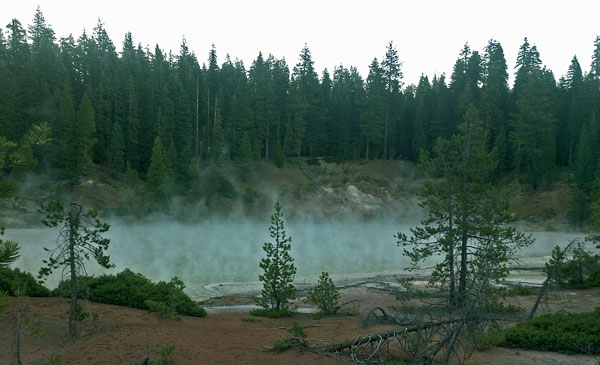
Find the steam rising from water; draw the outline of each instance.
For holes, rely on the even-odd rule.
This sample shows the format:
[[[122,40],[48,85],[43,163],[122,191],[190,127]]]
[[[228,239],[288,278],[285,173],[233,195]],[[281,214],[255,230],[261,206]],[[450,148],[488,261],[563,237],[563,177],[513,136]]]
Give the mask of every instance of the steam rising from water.
[[[267,222],[219,220],[193,224],[166,222],[138,223],[129,225],[113,221],[107,236],[112,240],[108,252],[117,268],[107,271],[114,273],[129,268],[153,280],[169,280],[173,275],[183,279],[192,297],[206,297],[209,293],[202,287],[207,284],[229,282],[257,282],[260,271],[258,264],[263,255],[262,244],[269,239]],[[409,228],[415,224],[392,222],[368,222],[344,221],[335,223],[286,222],[286,233],[292,237],[292,254],[298,269],[297,278],[301,280],[317,276],[323,271],[344,275],[363,273],[401,272],[409,263],[401,248],[397,248],[394,236],[397,232],[409,233]],[[36,274],[47,254],[41,247],[54,248],[57,231],[49,229],[8,229],[4,238],[22,243],[21,258],[13,266]],[[540,265],[544,260],[540,257],[549,255],[553,246],[567,244],[571,239],[585,236],[580,233],[550,232],[531,232],[536,239],[535,245],[520,251],[523,258],[539,257]],[[88,266],[88,273],[96,275],[107,272],[91,262]],[[55,287],[61,277],[58,271],[46,283],[51,287]]]

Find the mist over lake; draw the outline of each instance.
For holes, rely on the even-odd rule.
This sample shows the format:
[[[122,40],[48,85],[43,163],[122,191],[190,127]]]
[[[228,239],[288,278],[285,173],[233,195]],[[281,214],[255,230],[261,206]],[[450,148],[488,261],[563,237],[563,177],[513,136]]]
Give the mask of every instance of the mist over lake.
[[[128,268],[153,280],[167,280],[176,275],[188,285],[186,291],[197,298],[211,295],[203,286],[216,283],[257,282],[260,271],[258,264],[263,255],[262,244],[269,240],[268,223],[245,219],[241,220],[214,220],[193,224],[189,224],[172,221],[159,221],[129,224],[113,221],[106,235],[112,240],[108,252],[116,267],[107,271],[90,261],[87,268],[89,274],[116,273]],[[308,222],[294,221],[286,223],[286,233],[292,237],[292,253],[297,269],[297,281],[312,280],[324,270],[340,278],[345,275],[379,273],[402,273],[409,263],[401,248],[396,246],[395,234],[401,232],[409,234],[409,228],[417,223],[401,222],[363,222],[346,220],[338,222]],[[33,228],[29,229],[8,229],[4,237],[22,243],[21,257],[13,266],[34,273],[38,271],[47,254],[43,247],[52,248],[55,243],[57,231],[52,229]],[[533,245],[522,250],[518,256],[540,267],[555,245],[565,246],[573,238],[583,238],[586,234],[579,232],[534,231],[530,232],[536,240]],[[48,287],[55,287],[60,279],[60,269],[47,280]]]

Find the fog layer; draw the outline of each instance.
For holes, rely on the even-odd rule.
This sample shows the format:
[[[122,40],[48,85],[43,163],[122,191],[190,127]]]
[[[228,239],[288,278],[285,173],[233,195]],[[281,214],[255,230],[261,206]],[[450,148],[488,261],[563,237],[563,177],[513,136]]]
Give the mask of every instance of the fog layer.
[[[249,221],[232,221],[220,220],[190,225],[177,222],[157,222],[128,225],[113,222],[107,236],[112,240],[108,252],[116,268],[107,271],[92,263],[88,264],[88,274],[98,275],[105,272],[116,273],[128,268],[153,280],[169,280],[173,275],[183,279],[191,296],[198,298],[209,296],[210,292],[203,287],[208,284],[238,282],[257,282],[260,271],[258,264],[263,255],[262,244],[268,240],[268,223]],[[292,255],[295,259],[298,280],[311,280],[323,271],[342,276],[361,273],[399,273],[410,264],[401,247],[397,247],[394,235],[398,232],[409,233],[410,223],[384,222],[361,222],[347,221],[336,223],[287,222],[286,231],[292,238]],[[57,230],[47,229],[8,229],[4,238],[22,243],[21,257],[13,266],[36,274],[47,254],[43,247],[52,248],[55,244]],[[585,236],[580,233],[550,232],[531,232],[536,239],[535,244],[520,253],[523,258],[539,258],[530,262],[543,263],[554,245],[566,245],[570,239]],[[47,285],[54,288],[60,279],[60,271],[49,277]]]

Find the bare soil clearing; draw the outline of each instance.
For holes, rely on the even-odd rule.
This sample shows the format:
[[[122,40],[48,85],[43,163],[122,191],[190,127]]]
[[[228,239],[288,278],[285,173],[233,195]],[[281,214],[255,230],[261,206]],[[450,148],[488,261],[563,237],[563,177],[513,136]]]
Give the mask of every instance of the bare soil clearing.
[[[24,298],[23,303],[23,316],[29,328],[38,328],[40,335],[23,335],[21,355],[25,364],[47,364],[52,355],[59,355],[61,364],[123,364],[142,359],[148,352],[154,360],[161,358],[157,351],[171,344],[175,345],[173,356],[176,364],[341,364],[349,362],[347,355],[328,356],[290,350],[279,353],[267,350],[276,340],[290,337],[285,329],[297,322],[304,326],[309,338],[334,342],[370,333],[375,333],[395,328],[391,325],[374,324],[364,321],[365,309],[378,305],[388,310],[398,303],[391,293],[370,287],[358,286],[343,289],[341,302],[358,299],[343,311],[353,315],[332,317],[314,320],[310,314],[298,314],[292,318],[274,319],[260,318],[260,322],[243,321],[248,315],[247,310],[236,310],[234,306],[229,310],[213,309],[249,303],[250,298],[239,295],[213,299],[208,309],[210,314],[205,318],[184,317],[180,320],[158,318],[155,314],[147,311],[105,304],[88,303],[86,310],[90,313],[98,313],[98,321],[93,323],[89,318],[81,322],[82,336],[76,341],[69,340],[67,334],[67,318],[68,300],[61,298]],[[481,352],[475,351],[467,364],[597,364],[592,357],[515,349],[494,348]],[[552,299],[549,307],[542,308],[542,312],[562,310],[577,312],[588,311],[600,305],[600,289],[567,291]],[[14,350],[13,335],[16,328],[16,300],[0,323],[0,364],[10,364],[12,350]],[[534,296],[511,297],[508,301],[528,309],[535,299]]]

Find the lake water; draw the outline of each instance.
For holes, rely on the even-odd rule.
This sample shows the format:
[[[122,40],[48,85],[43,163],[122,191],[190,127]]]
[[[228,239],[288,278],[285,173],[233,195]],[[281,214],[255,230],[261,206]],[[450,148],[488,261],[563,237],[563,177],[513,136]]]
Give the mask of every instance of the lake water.
[[[156,221],[151,223],[140,223],[128,225],[113,222],[107,236],[112,240],[108,252],[116,268],[107,271],[92,262],[87,266],[89,274],[116,273],[128,268],[153,280],[169,280],[173,275],[180,278],[188,285],[186,290],[193,298],[204,298],[214,294],[205,286],[217,283],[247,283],[256,282],[261,271],[258,265],[263,255],[262,244],[269,239],[268,224],[253,222],[217,221],[192,224]],[[378,223],[374,222],[360,223],[356,222],[322,223],[291,222],[286,225],[286,233],[292,237],[292,252],[297,270],[297,280],[312,281],[324,270],[338,278],[377,273],[400,273],[410,262],[403,254],[402,248],[397,247],[394,236],[398,231],[409,234],[409,224],[392,222]],[[13,266],[36,274],[47,254],[42,247],[55,247],[57,231],[52,229],[15,229],[6,231],[4,238],[14,240],[22,244],[21,257]],[[528,265],[542,265],[554,245],[566,245],[571,239],[586,236],[578,232],[530,232],[536,239],[536,244],[523,250],[520,254]],[[48,287],[55,287],[60,279],[60,269],[47,280]]]

